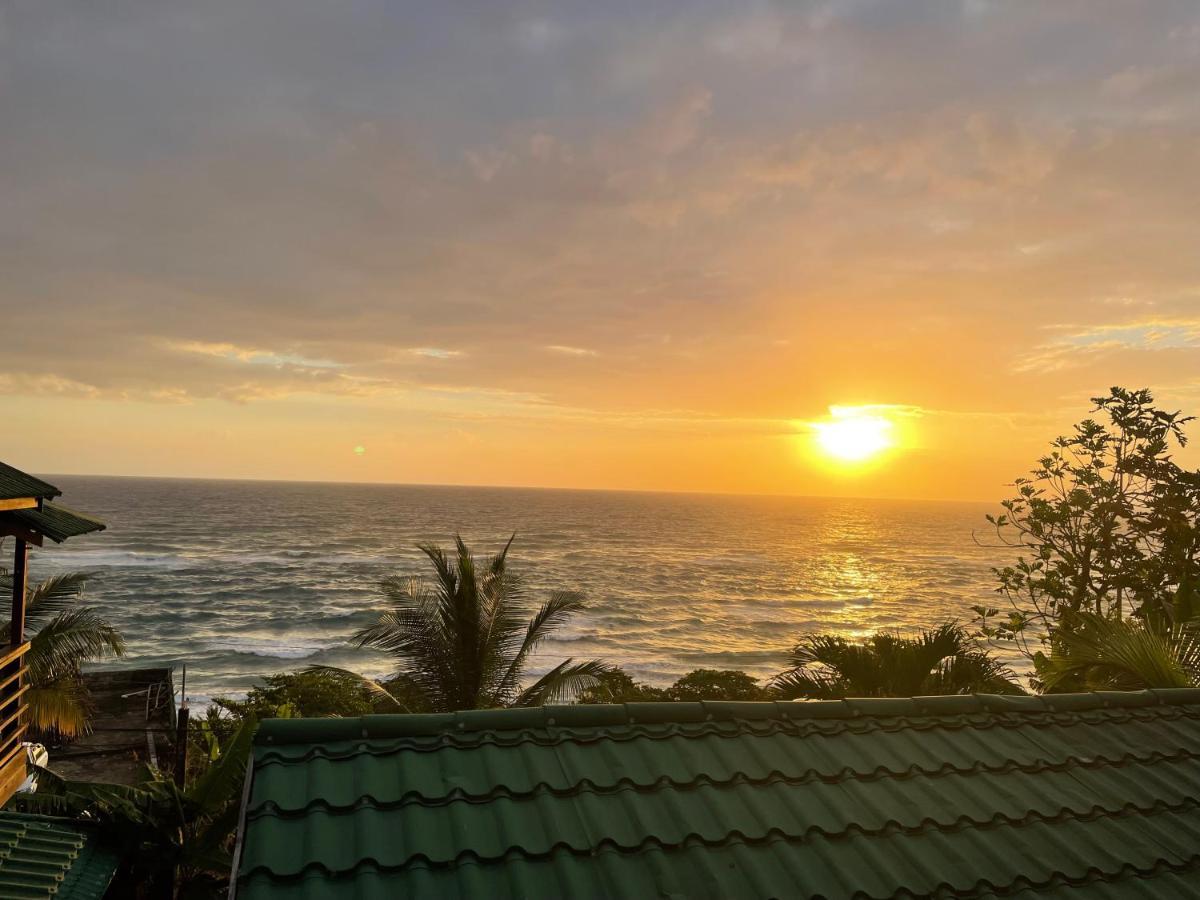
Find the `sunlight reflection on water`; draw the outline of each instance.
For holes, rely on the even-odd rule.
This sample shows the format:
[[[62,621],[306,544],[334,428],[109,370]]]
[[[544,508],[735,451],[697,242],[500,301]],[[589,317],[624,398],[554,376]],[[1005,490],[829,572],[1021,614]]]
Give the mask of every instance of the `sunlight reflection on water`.
[[[822,630],[860,636],[881,628],[925,626],[969,616],[969,605],[994,602],[989,566],[1006,561],[971,540],[989,508],[976,504],[458,488],[59,477],[68,504],[107,518],[109,530],[35,555],[33,575],[80,567],[97,573],[88,595],[127,635],[133,664],[189,663],[189,683],[199,695],[244,691],[255,675],[317,663],[351,666],[370,673],[383,673],[385,661],[343,643],[380,608],[375,586],[383,574],[421,572],[416,542],[446,542],[457,529],[472,546],[491,552],[515,529],[514,559],[528,579],[532,601],[552,588],[579,588],[589,596],[590,608],[544,645],[539,667],[566,656],[603,658],[621,664],[637,677],[662,683],[700,666],[737,667],[761,676],[773,673],[800,632]]]

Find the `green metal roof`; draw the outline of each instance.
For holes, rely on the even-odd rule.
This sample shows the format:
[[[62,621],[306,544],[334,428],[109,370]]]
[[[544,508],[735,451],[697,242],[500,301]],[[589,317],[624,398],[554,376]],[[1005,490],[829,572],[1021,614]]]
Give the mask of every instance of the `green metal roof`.
[[[0,461],[0,500],[32,497],[45,499],[61,495],[61,491],[56,487],[42,480],[21,471]]]
[[[429,897],[1011,897],[1200,897],[1200,689],[1027,697],[971,696],[794,703],[658,703],[263,722],[256,739],[237,876],[239,900]]]
[[[33,509],[26,509],[0,513],[0,520],[8,520],[50,538],[55,542],[60,543],[71,537],[105,529],[106,525],[100,520],[57,504],[43,502],[41,510]]]
[[[102,844],[96,831],[86,825],[63,819],[0,811],[0,896],[8,900],[51,898],[58,900],[96,900],[104,896],[119,863],[119,858]]]

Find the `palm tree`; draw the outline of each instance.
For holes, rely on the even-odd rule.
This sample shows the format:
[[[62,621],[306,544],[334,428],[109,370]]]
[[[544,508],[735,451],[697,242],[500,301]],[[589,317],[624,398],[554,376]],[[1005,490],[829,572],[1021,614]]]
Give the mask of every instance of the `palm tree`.
[[[375,622],[352,637],[359,646],[380,650],[396,660],[397,680],[417,708],[434,712],[489,708],[538,706],[568,699],[595,683],[610,667],[598,661],[563,660],[526,688],[521,681],[533,653],[542,641],[584,606],[581,595],[568,591],[555,591],[532,615],[522,602],[525,593],[520,577],[508,569],[507,556],[513,541],[481,567],[458,536],[453,560],[439,547],[424,544],[419,548],[428,558],[435,574],[432,582],[390,576],[382,582],[382,592],[391,605]],[[346,671],[321,666],[323,671],[344,676]]]
[[[1039,675],[1046,691],[1111,689],[1122,690],[1200,686],[1200,632],[1195,624],[1167,624],[1159,620],[1111,619],[1091,613],[1077,613],[1072,618],[1072,628],[1058,628],[1051,642],[1051,654],[1039,663]]]
[[[29,688],[25,695],[31,730],[38,736],[72,739],[88,731],[91,708],[80,664],[124,654],[125,645],[121,635],[92,608],[78,605],[88,574],[75,572],[52,576],[27,590],[26,625],[29,634],[30,648],[25,658]],[[9,642],[10,622],[0,625],[0,641]]]
[[[960,625],[951,621],[931,631],[921,631],[914,638],[891,632],[879,632],[858,644],[838,635],[806,635],[793,650],[790,659],[791,667],[773,680],[770,687],[782,699],[836,699],[848,697],[902,697],[980,692],[1014,694],[1023,692],[1013,681],[1013,673],[973,642]]]

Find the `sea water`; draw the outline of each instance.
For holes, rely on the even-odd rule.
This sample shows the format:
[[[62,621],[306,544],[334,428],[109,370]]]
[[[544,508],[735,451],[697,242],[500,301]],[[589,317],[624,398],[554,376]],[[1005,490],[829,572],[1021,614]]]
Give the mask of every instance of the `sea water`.
[[[799,635],[820,631],[860,636],[878,629],[912,628],[971,618],[970,605],[995,602],[992,566],[1008,562],[1011,552],[987,546],[986,504],[488,488],[56,476],[65,504],[106,519],[108,530],[34,551],[32,578],[74,569],[92,573],[85,598],[124,633],[129,653],[120,665],[187,665],[188,695],[201,701],[215,695],[243,693],[263,674],[321,664],[344,666],[375,676],[390,671],[387,658],[349,645],[348,638],[387,607],[377,585],[385,575],[421,575],[428,567],[416,545],[430,542],[448,546],[457,532],[479,556],[492,554],[515,532],[509,563],[524,575],[531,607],[556,588],[582,591],[589,607],[542,645],[530,671],[538,673],[564,658],[600,658],[620,665],[638,679],[662,685],[697,667],[738,668],[763,678],[779,671]]]

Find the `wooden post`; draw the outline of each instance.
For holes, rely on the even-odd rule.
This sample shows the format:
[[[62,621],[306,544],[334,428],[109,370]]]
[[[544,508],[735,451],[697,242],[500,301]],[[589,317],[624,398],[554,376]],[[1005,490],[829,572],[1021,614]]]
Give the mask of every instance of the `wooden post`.
[[[16,538],[12,584],[12,597],[10,643],[14,646],[18,646],[24,642],[25,614],[29,549],[28,544],[24,539]]]
[[[175,751],[174,781],[180,789],[184,788],[186,775],[188,735],[188,728],[190,712],[185,698],[178,712],[178,716]]]

